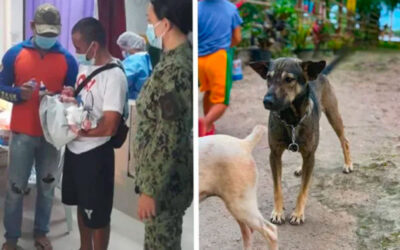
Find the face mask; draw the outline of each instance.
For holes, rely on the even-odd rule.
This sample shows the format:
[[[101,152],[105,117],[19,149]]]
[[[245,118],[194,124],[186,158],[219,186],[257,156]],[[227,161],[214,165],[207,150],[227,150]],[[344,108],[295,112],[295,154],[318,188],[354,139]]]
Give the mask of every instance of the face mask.
[[[123,58],[127,58],[130,54],[126,51],[122,51],[122,54]]]
[[[147,31],[146,30],[146,35],[148,39],[150,45],[156,48],[161,49],[162,49],[162,38],[165,33],[159,37],[156,36],[155,32],[155,28],[159,25],[161,21],[159,21],[156,25],[148,24]]]
[[[95,61],[96,52],[92,59],[87,59],[87,54],[91,47],[92,47],[93,43],[94,42],[92,42],[87,50],[85,54],[76,53],[76,57],[78,64],[85,65],[94,65]]]
[[[46,37],[38,35],[36,35],[34,39],[35,44],[40,48],[46,50],[51,49],[49,48],[53,47],[57,40],[57,37]]]

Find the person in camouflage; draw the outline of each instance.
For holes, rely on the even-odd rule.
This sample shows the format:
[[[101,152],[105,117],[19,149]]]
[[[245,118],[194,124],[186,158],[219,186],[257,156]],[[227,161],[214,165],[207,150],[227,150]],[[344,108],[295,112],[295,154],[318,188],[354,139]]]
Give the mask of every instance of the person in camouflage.
[[[193,163],[192,130],[193,119],[192,102],[193,77],[192,62],[192,49],[187,39],[187,35],[192,27],[192,2],[188,0],[152,0],[148,9],[148,18],[149,24],[147,35],[151,45],[162,48],[164,52],[161,59],[154,69],[153,73],[140,92],[136,105],[137,113],[137,129],[136,138],[134,143],[136,163],[136,192],[140,195],[138,203],[138,217],[145,222],[145,242],[144,249],[169,249],[174,250],[181,249],[182,222],[185,211],[191,204],[193,197]]]

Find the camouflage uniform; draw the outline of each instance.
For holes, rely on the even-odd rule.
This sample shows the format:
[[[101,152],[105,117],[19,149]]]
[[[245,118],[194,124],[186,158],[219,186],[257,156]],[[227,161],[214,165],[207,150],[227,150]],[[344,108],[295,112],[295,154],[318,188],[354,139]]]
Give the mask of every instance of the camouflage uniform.
[[[161,59],[154,69],[153,73],[140,92],[136,105],[137,111],[137,128],[136,139],[134,143],[136,162],[136,190],[152,197],[156,200],[156,218],[146,222],[145,249],[171,249],[175,250],[180,249],[180,242],[182,230],[182,219],[185,211],[191,204],[193,197],[193,182],[192,113],[192,50],[189,44],[185,43],[177,48],[162,55]]]

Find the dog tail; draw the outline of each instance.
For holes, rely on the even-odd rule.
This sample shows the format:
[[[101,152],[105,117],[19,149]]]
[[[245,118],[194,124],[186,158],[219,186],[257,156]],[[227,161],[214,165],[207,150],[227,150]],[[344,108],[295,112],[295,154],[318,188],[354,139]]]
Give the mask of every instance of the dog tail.
[[[244,140],[248,145],[249,147],[249,149],[251,152],[261,139],[266,131],[267,131],[267,128],[265,126],[261,125],[256,125],[253,129],[250,135],[247,136]]]

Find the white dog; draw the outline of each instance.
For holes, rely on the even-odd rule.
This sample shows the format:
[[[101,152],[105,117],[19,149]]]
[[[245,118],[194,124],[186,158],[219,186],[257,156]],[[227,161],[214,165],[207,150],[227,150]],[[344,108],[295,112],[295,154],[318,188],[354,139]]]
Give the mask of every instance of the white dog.
[[[218,196],[224,201],[227,208],[239,224],[242,233],[244,249],[249,250],[252,248],[252,230],[259,231],[268,242],[269,249],[278,250],[278,239],[276,226],[264,219],[258,208],[257,195],[257,171],[256,164],[252,156],[252,151],[266,131],[266,127],[258,125],[253,129],[251,134],[244,139],[240,139],[225,135],[220,135],[208,136],[199,138],[199,196],[201,201],[210,196]]]

